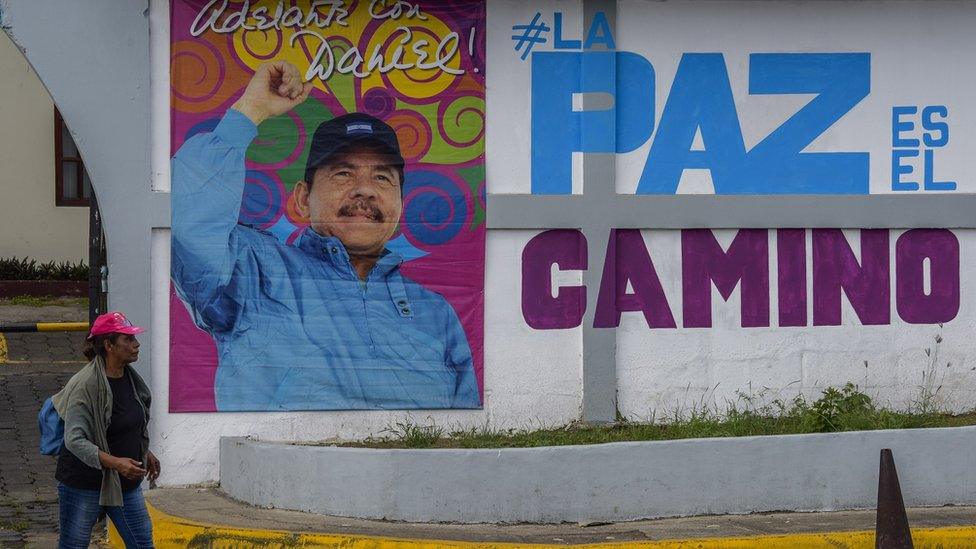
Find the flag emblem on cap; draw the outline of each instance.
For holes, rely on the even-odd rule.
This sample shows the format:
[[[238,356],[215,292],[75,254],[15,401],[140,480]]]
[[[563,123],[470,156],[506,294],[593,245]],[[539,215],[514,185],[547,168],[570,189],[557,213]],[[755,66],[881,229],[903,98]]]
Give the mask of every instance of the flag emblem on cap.
[[[347,135],[362,133],[366,133],[373,134],[373,129],[371,124],[367,122],[359,122],[347,124],[346,129]]]

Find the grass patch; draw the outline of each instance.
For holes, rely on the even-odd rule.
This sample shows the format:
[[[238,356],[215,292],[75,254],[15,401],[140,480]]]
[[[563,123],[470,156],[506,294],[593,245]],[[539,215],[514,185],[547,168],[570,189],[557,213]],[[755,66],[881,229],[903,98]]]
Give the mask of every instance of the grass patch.
[[[49,296],[14,296],[6,299],[0,299],[0,306],[25,306],[34,307],[57,306],[73,306],[88,305],[88,298],[65,297]]]
[[[416,424],[409,421],[404,421],[400,422],[396,422],[382,431],[387,434],[381,440],[396,440],[401,447],[412,448],[427,448],[435,446],[439,441],[443,439],[445,433],[444,429],[433,424],[423,425]]]
[[[817,400],[809,402],[800,395],[789,401],[776,400],[757,406],[753,398],[740,392],[738,401],[728,404],[724,410],[713,407],[701,406],[644,422],[621,420],[612,425],[596,426],[579,424],[537,429],[498,429],[487,425],[450,431],[431,422],[420,424],[409,421],[398,422],[384,430],[381,435],[357,442],[342,443],[341,446],[381,448],[512,448],[596,444],[614,442],[821,433],[865,430],[946,427],[976,425],[976,411],[960,415],[936,412],[930,399],[916,404],[908,411],[898,411],[876,406],[870,397],[849,382],[842,388],[826,388]]]

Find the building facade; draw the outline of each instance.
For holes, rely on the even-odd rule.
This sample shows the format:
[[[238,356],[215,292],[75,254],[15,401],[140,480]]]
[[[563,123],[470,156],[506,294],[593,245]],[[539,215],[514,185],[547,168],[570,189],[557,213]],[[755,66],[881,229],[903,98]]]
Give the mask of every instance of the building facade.
[[[0,202],[0,257],[27,257],[42,262],[53,261],[88,262],[88,210],[86,196],[90,187],[82,164],[72,137],[60,120],[50,95],[28,62],[7,35],[0,36],[0,133],[0,187],[6,198]],[[83,191],[78,192],[79,174]],[[69,161],[58,160],[58,152]],[[60,174],[63,185],[57,184]]]

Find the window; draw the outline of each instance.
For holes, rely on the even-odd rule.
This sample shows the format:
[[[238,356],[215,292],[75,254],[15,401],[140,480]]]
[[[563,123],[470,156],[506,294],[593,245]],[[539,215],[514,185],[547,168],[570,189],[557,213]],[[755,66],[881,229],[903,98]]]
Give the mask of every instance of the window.
[[[86,207],[90,205],[91,183],[78,149],[59,111],[55,108],[55,126],[56,206],[81,206]]]

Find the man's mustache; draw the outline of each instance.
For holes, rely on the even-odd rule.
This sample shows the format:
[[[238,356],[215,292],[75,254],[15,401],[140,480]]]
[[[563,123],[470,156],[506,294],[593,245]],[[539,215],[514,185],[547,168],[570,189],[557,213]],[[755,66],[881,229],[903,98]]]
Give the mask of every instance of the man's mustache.
[[[384,215],[378,208],[378,207],[364,200],[357,200],[357,201],[344,205],[339,209],[338,214],[341,217],[350,217],[354,216],[359,212],[366,212],[368,217],[378,222],[382,222],[384,219]]]

